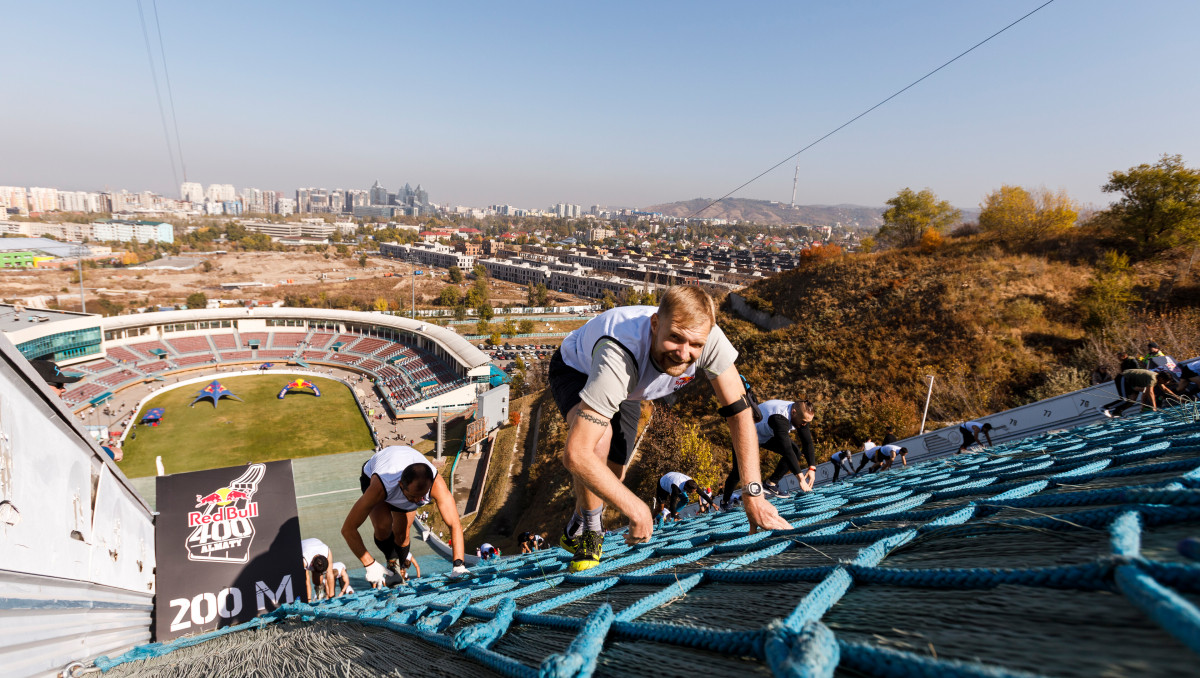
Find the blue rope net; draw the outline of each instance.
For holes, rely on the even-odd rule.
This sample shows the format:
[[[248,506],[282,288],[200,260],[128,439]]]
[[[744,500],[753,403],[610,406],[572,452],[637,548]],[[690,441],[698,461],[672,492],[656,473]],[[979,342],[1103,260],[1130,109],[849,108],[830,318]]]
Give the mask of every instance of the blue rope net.
[[[601,566],[578,574],[567,571],[568,555],[559,549],[497,559],[476,567],[465,582],[438,575],[386,590],[365,591],[312,605],[291,603],[248,624],[96,659],[95,666],[129,675],[170,674],[185,668],[184,654],[214,671],[213,652],[186,652],[186,648],[226,648],[323,629],[349,636],[342,674],[371,659],[363,648],[383,646],[394,654],[371,671],[399,675],[502,675],[522,678],[644,674],[833,676],[1195,675],[1200,648],[1200,545],[1190,538],[1200,532],[1200,428],[1194,417],[1159,413],[1051,434],[880,474],[865,475],[775,504],[794,529],[748,535],[745,513],[733,510],[659,527],[650,543],[627,548],[620,533],[608,536]],[[312,669],[273,639],[249,665],[220,665],[225,675],[276,675]]]

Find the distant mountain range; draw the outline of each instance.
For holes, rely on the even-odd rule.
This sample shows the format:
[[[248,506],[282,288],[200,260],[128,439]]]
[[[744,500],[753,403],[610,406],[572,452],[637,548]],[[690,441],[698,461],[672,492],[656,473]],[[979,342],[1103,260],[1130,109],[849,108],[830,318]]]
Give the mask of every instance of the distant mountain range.
[[[751,199],[729,198],[705,210],[699,217],[725,219],[732,221],[739,220],[765,224],[831,226],[838,223],[851,228],[875,229],[881,225],[884,207],[870,207],[855,205],[799,205],[792,207],[785,203]],[[711,199],[698,198],[690,200],[650,206],[641,209],[651,212],[659,212],[665,215],[680,217],[690,216],[710,203]]]

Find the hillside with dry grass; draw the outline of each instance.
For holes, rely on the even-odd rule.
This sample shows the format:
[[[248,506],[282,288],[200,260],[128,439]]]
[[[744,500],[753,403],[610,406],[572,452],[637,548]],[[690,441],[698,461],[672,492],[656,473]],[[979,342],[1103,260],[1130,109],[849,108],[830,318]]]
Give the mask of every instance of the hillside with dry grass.
[[[1092,370],[1102,363],[1115,371],[1117,351],[1138,352],[1152,338],[1178,358],[1200,355],[1200,300],[1186,253],[1149,258],[1133,265],[1127,276],[1135,302],[1121,320],[1099,327],[1089,323],[1088,300],[1097,283],[1096,259],[1104,255],[1096,243],[1070,243],[1015,254],[983,238],[953,238],[931,251],[912,248],[808,260],[802,268],[761,281],[742,291],[751,306],[791,319],[792,326],[766,332],[733,314],[728,299],[722,303],[719,323],[740,353],[738,365],[762,399],[809,397],[817,406],[814,434],[822,461],[836,449],[859,446],[868,436],[879,441],[889,427],[901,438],[918,433],[928,374],[935,376],[927,430],[1082,388],[1089,383]],[[697,476],[706,453],[719,472],[706,474],[706,481],[716,484],[733,464],[728,429],[715,413],[715,401],[706,380],[696,380],[671,404],[656,402],[625,484],[649,502],[656,479],[666,471],[683,470]],[[552,402],[545,398],[535,455],[510,504],[510,520],[473,532],[497,541],[525,530],[548,533],[554,541],[574,502],[560,458],[567,431]],[[762,451],[764,473],[773,468],[778,456]],[[610,511],[605,524],[622,524]],[[696,454],[696,432],[706,448]]]

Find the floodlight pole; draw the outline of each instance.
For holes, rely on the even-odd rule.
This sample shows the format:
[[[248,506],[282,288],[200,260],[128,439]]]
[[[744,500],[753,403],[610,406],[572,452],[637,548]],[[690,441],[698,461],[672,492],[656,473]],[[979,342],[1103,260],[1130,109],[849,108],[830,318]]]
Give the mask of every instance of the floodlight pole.
[[[411,316],[415,321],[415,269],[416,257],[415,252],[413,252],[410,244],[409,256],[410,270],[412,281],[412,291]]]
[[[935,379],[935,375],[926,375],[929,381],[927,396],[924,408],[919,435],[923,435],[925,426],[928,409],[931,397],[933,383]]]
[[[82,245],[77,250],[77,258],[79,278],[81,303],[81,312],[86,313],[86,305],[84,291],[82,265],[83,253],[85,250]]]

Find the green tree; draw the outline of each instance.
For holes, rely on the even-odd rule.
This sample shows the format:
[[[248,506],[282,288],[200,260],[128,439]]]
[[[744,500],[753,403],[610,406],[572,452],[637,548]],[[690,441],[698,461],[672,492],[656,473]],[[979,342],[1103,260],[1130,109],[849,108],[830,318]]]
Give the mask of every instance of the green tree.
[[[465,320],[467,311],[466,306],[461,303],[459,303],[454,306],[454,319],[460,321]]]
[[[1128,255],[1108,250],[1097,264],[1093,279],[1081,302],[1082,308],[1086,316],[1085,325],[1093,329],[1102,329],[1120,324],[1127,319],[1131,305],[1139,299],[1133,291],[1134,281],[1130,267],[1130,260]]]
[[[929,188],[916,193],[906,187],[886,203],[890,206],[883,213],[884,224],[880,228],[878,233],[879,239],[900,247],[906,247],[919,244],[924,233],[929,230],[941,232],[960,219],[961,213],[946,201],[938,201],[936,196]]]
[[[360,268],[366,268],[368,261],[367,254],[361,254],[358,260],[358,265],[359,263]]]
[[[516,322],[511,318],[507,318],[503,324],[502,332],[510,336],[513,336],[517,334],[517,326]]]
[[[540,283],[536,286],[535,295],[535,305],[541,307],[546,307],[549,303],[548,289],[544,283]]]
[[[451,266],[448,270],[449,281],[454,284],[462,283],[464,278],[461,269],[456,266]]]
[[[606,290],[603,294],[600,300],[600,305],[602,310],[608,310],[617,306],[617,299],[610,290]]]
[[[631,287],[627,287],[622,292],[620,298],[619,305],[624,306],[629,306],[638,305],[641,300],[641,296],[635,288]]]
[[[982,205],[979,220],[980,229],[1005,243],[1027,242],[1066,231],[1074,224],[1078,216],[1078,212],[1074,204],[1064,191],[1052,192],[1045,189],[1033,193],[1020,186],[1003,185],[1000,189],[989,194]]]
[[[494,346],[502,344],[502,336],[498,333],[494,333],[489,336],[488,343]]]
[[[519,324],[519,332],[522,334],[532,334],[535,328],[535,325],[533,321],[529,319],[522,319]]]
[[[489,335],[492,331],[490,324],[487,319],[479,318],[476,325],[476,334],[481,335]]]
[[[1113,218],[1119,231],[1134,238],[1145,253],[1159,252],[1179,245],[1197,242],[1200,238],[1200,170],[1186,167],[1181,156],[1164,154],[1155,165],[1142,164],[1125,171],[1113,171],[1102,190],[1109,193],[1118,193],[1123,196],[1106,211]]]
[[[187,308],[192,309],[203,309],[207,307],[207,296],[202,292],[195,292],[187,296],[186,300]]]
[[[438,300],[439,305],[451,307],[461,305],[462,302],[460,293],[457,288],[450,286],[442,287]]]

